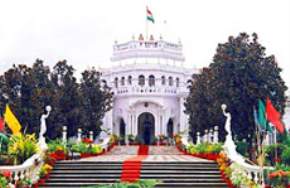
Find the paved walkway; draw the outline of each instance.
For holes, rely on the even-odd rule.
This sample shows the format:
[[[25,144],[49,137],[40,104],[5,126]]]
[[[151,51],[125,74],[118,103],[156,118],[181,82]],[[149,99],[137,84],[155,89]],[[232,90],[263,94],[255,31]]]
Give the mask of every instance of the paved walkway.
[[[197,158],[192,156],[184,155],[180,152],[179,152],[175,146],[150,146],[149,149],[149,154],[145,160],[143,161],[168,161],[172,162],[183,161],[190,161],[194,162],[199,161],[208,161],[203,159]],[[123,161],[129,158],[133,155],[137,155],[138,147],[139,146],[115,146],[111,151],[103,155],[82,159],[80,160],[85,161]]]

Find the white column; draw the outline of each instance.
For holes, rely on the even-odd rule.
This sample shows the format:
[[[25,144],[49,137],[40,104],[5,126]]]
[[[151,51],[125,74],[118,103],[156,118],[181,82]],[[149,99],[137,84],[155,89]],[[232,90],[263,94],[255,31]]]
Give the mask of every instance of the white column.
[[[133,128],[133,116],[131,112],[130,115],[130,131],[132,135],[134,133]]]
[[[159,116],[159,125],[160,123],[159,132],[161,134],[163,134],[163,131],[162,130],[164,125],[163,124],[163,119],[162,112]]]
[[[126,129],[128,129],[128,134],[132,134],[131,123],[131,114],[129,111],[127,115],[127,120]]]
[[[218,126],[215,126],[214,129],[214,134],[213,132],[214,136],[213,141],[214,143],[218,143]]]
[[[90,131],[89,134],[89,138],[92,142],[94,140],[93,133],[93,131]]]
[[[167,136],[167,131],[166,130],[167,126],[167,122],[166,122],[168,119],[166,113],[166,111],[162,117],[163,126],[162,127],[162,134],[166,136]]]
[[[103,126],[108,129],[109,129],[112,134],[113,132],[113,127],[114,129],[113,124],[113,111],[112,109],[107,112],[106,113],[102,121],[103,122]]]
[[[138,134],[138,121],[136,113],[135,112],[133,118],[134,126],[133,124],[134,128],[133,126],[134,130],[133,128],[134,132],[133,130],[135,136],[136,135]]]
[[[202,137],[202,141],[203,143],[207,142],[207,137],[208,139],[207,133],[208,135],[208,130],[206,128],[204,131],[204,135]]]
[[[180,97],[179,102],[179,107],[180,109],[179,114],[180,130],[178,131],[182,132],[186,130],[187,128],[188,130],[188,115],[187,115],[184,113],[185,107],[184,105],[185,99],[182,95],[182,97]]]
[[[67,126],[63,126],[62,139],[63,142],[65,143],[67,140]],[[0,148],[1,148],[1,147],[0,146]]]
[[[200,144],[201,143],[200,132],[197,132],[196,138],[197,136],[196,143],[196,144]]]
[[[78,129],[77,137],[77,141],[79,144],[82,140],[82,132],[81,128]]]
[[[213,143],[213,139],[214,135],[213,133],[213,129],[210,129],[209,131],[208,138],[208,142]]]

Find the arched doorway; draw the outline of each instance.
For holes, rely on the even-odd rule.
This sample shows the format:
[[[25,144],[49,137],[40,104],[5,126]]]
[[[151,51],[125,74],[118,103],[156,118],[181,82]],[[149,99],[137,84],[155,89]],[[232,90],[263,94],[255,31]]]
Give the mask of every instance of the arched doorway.
[[[125,144],[126,129],[126,125],[122,117],[120,120],[119,131],[120,143],[121,145],[125,145],[126,143]]]
[[[155,135],[155,122],[154,117],[151,113],[145,112],[140,115],[139,114],[138,121],[138,136],[141,143],[144,144],[148,145],[153,144]]]
[[[173,138],[174,134],[173,136],[174,132],[173,122],[172,118],[170,118],[167,125],[167,135],[169,138]]]

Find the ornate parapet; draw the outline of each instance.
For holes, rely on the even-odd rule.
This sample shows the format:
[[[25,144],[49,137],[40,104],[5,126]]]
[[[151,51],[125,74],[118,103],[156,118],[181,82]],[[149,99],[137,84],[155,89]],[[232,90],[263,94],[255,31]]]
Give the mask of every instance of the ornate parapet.
[[[181,62],[185,61],[185,57],[183,56],[182,49],[182,44],[180,43],[177,44],[168,42],[161,40],[150,40],[146,41],[142,40],[131,40],[131,41],[124,43],[118,44],[117,42],[113,47],[113,55],[111,59],[113,61],[119,61],[132,58],[159,58],[168,59]]]

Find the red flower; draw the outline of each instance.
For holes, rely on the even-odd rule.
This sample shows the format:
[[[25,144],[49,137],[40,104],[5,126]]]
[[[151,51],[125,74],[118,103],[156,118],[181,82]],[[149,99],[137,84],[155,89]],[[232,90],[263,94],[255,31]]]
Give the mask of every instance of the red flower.
[[[6,178],[7,178],[7,179],[11,177],[12,173],[9,171],[5,171],[1,173],[3,174],[2,175]]]
[[[91,144],[93,141],[92,140],[88,138],[85,138],[81,141],[84,143]]]

